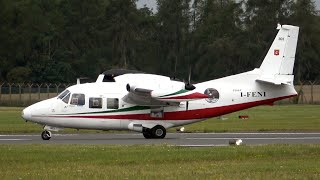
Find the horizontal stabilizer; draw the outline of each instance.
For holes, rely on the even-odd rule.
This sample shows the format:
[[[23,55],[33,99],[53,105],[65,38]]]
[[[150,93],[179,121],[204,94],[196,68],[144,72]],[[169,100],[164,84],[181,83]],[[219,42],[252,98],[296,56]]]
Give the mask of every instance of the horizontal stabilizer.
[[[293,75],[275,75],[272,77],[261,77],[255,80],[258,82],[267,83],[268,83],[276,85],[293,85],[293,81],[294,77]]]

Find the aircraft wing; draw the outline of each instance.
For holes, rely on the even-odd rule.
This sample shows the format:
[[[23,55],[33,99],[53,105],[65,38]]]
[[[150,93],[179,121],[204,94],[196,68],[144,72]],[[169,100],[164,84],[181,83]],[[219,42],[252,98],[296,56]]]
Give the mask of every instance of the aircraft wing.
[[[166,104],[165,102],[159,101],[157,100],[152,98],[151,95],[152,90],[146,89],[137,88],[135,91],[129,91],[127,95],[125,95],[122,99],[123,101],[131,104],[135,104],[145,106],[165,106]]]
[[[128,83],[127,87],[128,93],[127,95],[123,97],[123,101],[128,102],[126,103],[134,104],[150,106],[158,106],[179,105],[180,103],[181,102],[197,100],[201,99],[208,98],[208,95],[197,92],[193,90],[192,91],[183,89],[170,90],[156,89],[147,89],[147,88],[131,86]]]

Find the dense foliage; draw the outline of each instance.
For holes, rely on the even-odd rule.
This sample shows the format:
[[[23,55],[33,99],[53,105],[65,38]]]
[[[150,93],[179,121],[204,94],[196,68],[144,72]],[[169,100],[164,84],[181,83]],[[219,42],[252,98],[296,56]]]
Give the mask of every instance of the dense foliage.
[[[0,0],[0,80],[15,82],[74,82],[76,77],[85,76],[95,79],[98,74],[105,70],[113,68],[128,68],[186,79],[191,67],[194,81],[206,80],[249,70],[259,66],[271,43],[276,33],[276,23],[300,25],[300,32],[295,70],[296,80],[314,80],[320,78],[320,19],[312,0],[244,0],[240,1],[230,0],[157,0],[158,8],[154,14],[148,7],[136,9],[136,0],[17,0]]]

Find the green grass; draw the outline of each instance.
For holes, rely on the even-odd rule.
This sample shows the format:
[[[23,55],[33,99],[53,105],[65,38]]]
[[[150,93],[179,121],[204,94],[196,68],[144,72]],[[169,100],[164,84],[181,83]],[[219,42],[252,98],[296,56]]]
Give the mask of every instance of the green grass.
[[[237,112],[223,116],[227,120],[223,120],[218,118],[214,118],[201,122],[185,126],[187,132],[226,132],[249,131],[278,131],[282,130],[291,131],[303,131],[307,130],[320,131],[320,105],[282,105],[280,106],[263,106]],[[0,133],[39,133],[41,130],[41,126],[31,123],[25,123],[21,117],[21,112],[22,108],[10,108],[0,107]],[[237,117],[240,115],[248,115],[250,119],[242,120]],[[68,129],[63,132],[75,132],[77,131]],[[100,131],[86,131],[82,130],[79,132],[102,132]],[[172,128],[171,132],[175,130]]]
[[[197,148],[175,147],[164,145],[136,146],[104,145],[7,145],[0,145],[0,179],[320,179],[320,145],[278,145],[256,146],[236,146],[206,148]],[[215,118],[202,122],[186,126],[186,131],[199,132],[249,131],[267,131],[288,130],[292,131],[307,130],[320,131],[320,106],[312,105],[290,105],[286,106],[264,106],[238,112],[224,116],[227,120]],[[0,133],[8,133],[41,132],[41,126],[30,123],[25,123],[20,116],[22,108],[8,108],[0,107]],[[239,120],[238,115],[250,115],[248,120]]]
[[[218,118],[214,118],[198,123],[186,126],[186,130],[194,132],[194,131],[201,132],[215,132],[238,131],[278,131],[282,130],[293,131],[300,131],[309,130],[320,131],[320,105],[279,105],[275,106],[262,106],[249,109],[222,116],[228,119],[224,120]],[[249,119],[242,120],[237,117],[240,115],[248,115]]]
[[[164,145],[154,146],[119,146],[97,145],[0,145],[0,175],[1,179],[320,179],[320,145],[281,145],[224,147],[204,148],[173,147]]]
[[[41,130],[41,126],[35,124],[29,123],[25,123],[21,116],[21,112],[23,108],[7,107],[0,107],[0,133],[23,133],[34,132],[38,132]]]
[[[25,120],[23,120],[21,116],[21,112],[24,108],[16,107],[0,107],[0,133],[8,133],[12,134],[23,133],[38,133],[42,131],[42,126],[40,125],[29,122],[26,123]],[[78,132],[77,130],[73,129],[65,129],[67,130],[61,132],[73,133],[74,132]],[[80,132],[102,132],[100,131],[84,130]]]

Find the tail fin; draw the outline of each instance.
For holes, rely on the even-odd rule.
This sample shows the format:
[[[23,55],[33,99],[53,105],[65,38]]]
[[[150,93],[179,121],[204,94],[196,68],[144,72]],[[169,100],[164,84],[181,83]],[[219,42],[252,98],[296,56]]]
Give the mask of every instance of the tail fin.
[[[272,83],[277,84],[292,84],[293,78],[293,69],[295,58],[297,43],[299,31],[299,27],[295,26],[287,25],[278,25],[277,29],[280,30],[279,31],[261,65],[260,68],[262,74],[258,80]]]

